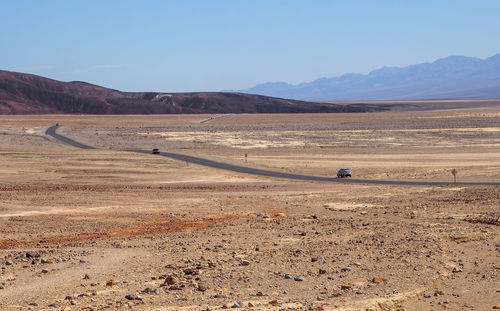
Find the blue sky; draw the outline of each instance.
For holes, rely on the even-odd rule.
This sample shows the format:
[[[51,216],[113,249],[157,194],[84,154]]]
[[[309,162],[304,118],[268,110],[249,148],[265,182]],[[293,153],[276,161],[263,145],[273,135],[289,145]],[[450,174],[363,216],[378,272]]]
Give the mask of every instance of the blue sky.
[[[78,80],[127,91],[211,91],[248,88],[262,82],[277,81],[296,83],[348,73],[365,73],[383,66],[401,66],[430,61],[451,55],[459,55],[485,58],[500,52],[500,1],[421,0],[409,1],[295,1],[291,0],[171,1],[133,1],[129,0],[85,1],[48,0],[44,1],[3,1],[0,7],[0,69],[32,73],[64,81]]]

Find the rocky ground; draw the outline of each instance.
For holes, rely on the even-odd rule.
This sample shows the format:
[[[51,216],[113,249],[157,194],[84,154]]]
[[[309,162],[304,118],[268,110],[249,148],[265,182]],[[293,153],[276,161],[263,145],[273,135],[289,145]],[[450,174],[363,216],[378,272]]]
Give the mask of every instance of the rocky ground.
[[[231,309],[266,310],[489,310],[500,304],[499,264],[500,246],[500,188],[493,186],[462,186],[416,187],[339,184],[278,180],[219,171],[148,155],[140,155],[112,150],[79,150],[65,147],[43,136],[44,124],[63,117],[52,117],[31,127],[19,124],[27,120],[3,120],[1,140],[0,225],[0,310],[211,310]],[[194,153],[201,155],[207,150],[213,150],[209,156],[241,162],[240,153],[260,154],[260,160],[246,159],[250,166],[263,166],[265,160],[290,153],[290,146],[268,150],[212,146],[199,147]],[[488,169],[498,167],[498,137],[488,136],[480,151],[492,156],[479,165],[476,179],[497,177]],[[65,133],[88,143],[97,141],[89,132],[105,133],[117,128],[93,124],[79,138],[76,134],[85,124],[71,124],[71,118],[60,123],[67,124]],[[318,172],[322,162],[311,156],[311,165],[294,168],[293,160],[265,163],[268,167],[293,171]],[[471,152],[460,140],[446,136],[454,151]],[[401,164],[402,172],[414,171],[421,180],[426,166],[407,168]],[[401,154],[402,146],[389,149],[386,154]],[[314,154],[306,148],[294,149],[300,155]],[[127,124],[124,133],[135,132],[138,127]],[[452,157],[444,147],[436,157]],[[327,133],[320,131],[310,136],[312,141]],[[176,151],[190,153],[188,147],[179,145]],[[362,158],[353,145],[352,156]],[[492,135],[475,130],[475,135]],[[226,118],[213,122],[234,122]],[[119,135],[117,146],[125,143]]]

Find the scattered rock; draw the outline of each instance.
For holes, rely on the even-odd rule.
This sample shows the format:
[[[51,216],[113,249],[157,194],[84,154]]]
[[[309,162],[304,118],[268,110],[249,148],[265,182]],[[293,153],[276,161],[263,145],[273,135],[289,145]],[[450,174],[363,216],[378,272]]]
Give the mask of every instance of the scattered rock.
[[[287,279],[291,279],[292,278],[290,274],[284,274],[284,278]]]
[[[147,287],[147,288],[141,291],[141,293],[150,294],[159,294],[159,292],[160,292],[158,288],[157,289],[153,289],[149,287]]]
[[[5,263],[7,266],[13,265],[13,261],[9,260],[6,260]]]
[[[226,296],[222,294],[219,293],[219,294],[214,295],[213,298],[226,298]]]
[[[170,290],[182,290],[184,289],[180,286],[174,285],[172,286],[171,286],[167,289]]]
[[[216,267],[216,263],[210,262],[208,264],[209,269],[210,268],[215,268]]]
[[[108,280],[106,283],[106,286],[110,287],[117,286],[117,284],[115,280],[111,279],[112,280]]]
[[[435,294],[440,295],[445,295],[445,292],[441,289],[437,289],[435,292]]]
[[[387,279],[380,277],[375,277],[370,281],[373,283],[378,284],[382,283],[386,283],[388,282]]]
[[[83,279],[87,280],[91,278],[90,277],[88,274],[85,274],[83,278]]]
[[[200,274],[200,270],[199,269],[195,269],[191,268],[189,269],[185,269],[183,270],[186,275],[191,275],[193,276],[198,275]]]
[[[454,267],[452,271],[454,273],[462,272],[462,270],[460,268],[456,267]]]
[[[240,263],[241,266],[246,266],[250,265],[250,262],[247,260],[241,260]]]
[[[171,285],[173,285],[179,283],[179,279],[175,276],[173,275],[169,275],[165,277],[165,279],[164,284]]]
[[[26,251],[26,255],[25,253],[26,258],[33,258],[40,257],[40,254],[35,252],[28,251],[27,253]]]
[[[243,305],[244,304],[240,301],[236,301],[232,306],[232,308],[241,308]]]
[[[129,294],[124,297],[128,300],[143,300],[143,297],[138,295],[133,294]]]
[[[296,275],[294,278],[295,281],[302,281],[305,279],[300,275]]]

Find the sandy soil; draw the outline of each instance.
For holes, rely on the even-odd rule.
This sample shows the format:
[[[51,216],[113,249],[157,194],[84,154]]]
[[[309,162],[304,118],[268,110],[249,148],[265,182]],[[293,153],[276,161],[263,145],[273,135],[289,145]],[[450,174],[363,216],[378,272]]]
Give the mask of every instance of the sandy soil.
[[[452,180],[451,169],[457,168],[459,181],[500,181],[500,110],[491,108],[426,112],[323,115],[233,115],[200,124],[213,116],[0,116],[0,310],[216,310],[240,306],[247,310],[489,310],[500,303],[499,265],[500,239],[500,188],[492,186],[397,187],[289,181],[226,172],[153,156],[119,151],[129,148],[157,148],[251,166],[318,175],[334,175],[339,167],[350,167],[356,177],[389,179]],[[44,136],[46,127],[61,122],[61,133],[102,149],[86,150],[70,148]]]

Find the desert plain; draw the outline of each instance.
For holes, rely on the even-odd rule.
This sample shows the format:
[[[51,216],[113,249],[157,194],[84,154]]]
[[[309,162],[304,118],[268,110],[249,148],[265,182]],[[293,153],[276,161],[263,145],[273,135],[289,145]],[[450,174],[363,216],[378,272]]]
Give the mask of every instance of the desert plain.
[[[223,309],[268,310],[489,310],[500,304],[500,221],[500,186],[491,185],[457,185],[451,172],[455,168],[457,182],[500,182],[500,104],[486,107],[437,110],[339,114],[139,115],[105,116],[76,115],[0,116],[0,310],[219,310]],[[154,148],[233,164],[283,172],[333,177],[342,166],[352,168],[353,178],[384,180],[444,181],[450,184],[409,186],[300,181],[249,175],[200,166],[155,155],[134,153],[125,150]],[[59,133],[97,149],[76,149],[44,134],[47,128],[59,122]]]

